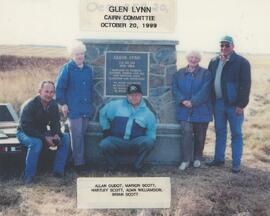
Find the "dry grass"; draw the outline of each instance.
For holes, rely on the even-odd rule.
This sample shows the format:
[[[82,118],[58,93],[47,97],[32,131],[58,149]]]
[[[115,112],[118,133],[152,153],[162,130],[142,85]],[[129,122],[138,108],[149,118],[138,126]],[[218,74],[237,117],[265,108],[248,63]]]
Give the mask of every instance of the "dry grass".
[[[67,60],[64,58],[51,58],[29,57],[0,56],[0,102],[10,102],[18,112],[21,104],[26,100],[30,98],[37,93],[37,88],[40,81],[45,80],[49,80],[54,81],[61,65]]]
[[[247,216],[270,216],[269,202],[270,198],[270,132],[270,116],[268,112],[270,108],[270,94],[268,88],[270,81],[270,56],[247,56],[252,66],[252,84],[251,101],[246,110],[246,121],[244,125],[245,143],[243,162],[243,173],[233,175],[230,171],[231,153],[229,144],[226,156],[227,162],[225,168],[216,168],[210,169],[204,166],[200,169],[189,169],[181,174],[176,167],[152,167],[145,176],[170,176],[172,185],[172,201],[170,209],[141,209],[109,210],[81,210],[76,208],[76,181],[77,175],[70,170],[64,180],[56,180],[49,174],[38,175],[38,182],[31,187],[25,187],[17,177],[6,180],[0,180],[0,215],[77,215],[81,216],[88,215],[133,216],[137,215],[144,216],[167,216],[171,215],[202,216],[230,215]],[[35,94],[36,86],[41,79],[54,79],[57,72],[64,59],[45,60],[42,64],[35,58],[27,58],[27,64],[22,64],[18,67],[13,67],[0,71],[0,102],[11,102],[18,110],[20,103]],[[208,133],[205,151],[206,158],[210,158],[213,153],[214,131],[211,123]],[[94,169],[88,176],[94,177],[109,176],[135,176],[128,172],[115,173],[111,175]],[[204,54],[201,65],[206,66],[213,54]],[[182,53],[179,57],[179,68],[186,64]],[[5,63],[0,61],[0,67]],[[24,57],[19,60],[24,62]]]
[[[151,209],[99,210],[84,210],[76,209],[76,184],[75,182],[77,175],[71,171],[67,174],[65,180],[58,180],[47,174],[38,175],[38,182],[31,187],[27,187],[23,185],[16,179],[11,179],[8,181],[2,181],[0,195],[2,201],[0,203],[0,215],[101,215],[129,216],[136,215],[198,215],[207,216],[225,215],[251,215],[266,216],[270,214],[269,203],[270,178],[269,173],[256,169],[245,167],[242,174],[237,175],[230,173],[230,166],[227,166],[223,169],[209,169],[205,167],[198,170],[190,169],[183,173],[179,173],[175,167],[154,167],[149,170],[146,176],[170,176],[172,185],[172,201],[170,209]],[[116,173],[112,175],[107,175],[100,171],[93,171],[88,177],[115,176],[134,176],[134,173],[127,172],[123,173]]]

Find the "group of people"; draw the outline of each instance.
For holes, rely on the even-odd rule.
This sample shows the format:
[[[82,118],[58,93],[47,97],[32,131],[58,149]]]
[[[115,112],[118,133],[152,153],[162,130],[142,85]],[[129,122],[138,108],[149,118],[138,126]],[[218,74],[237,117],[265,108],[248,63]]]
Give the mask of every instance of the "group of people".
[[[227,35],[221,38],[220,43],[220,54],[211,60],[209,64],[208,69],[200,67],[199,64],[201,57],[200,53],[196,51],[190,51],[187,55],[188,66],[179,70],[173,77],[173,93],[176,103],[176,117],[182,127],[183,135],[181,149],[182,157],[182,162],[179,167],[180,170],[185,170],[192,161],[194,167],[200,167],[201,163],[208,125],[214,115],[215,134],[216,134],[214,159],[205,164],[209,166],[222,166],[225,162],[225,155],[227,136],[227,124],[229,123],[231,135],[232,157],[232,173],[238,173],[241,169],[241,161],[243,149],[243,143],[242,126],[244,118],[244,108],[248,105],[251,85],[251,77],[250,64],[245,58],[237,54],[234,50],[234,42],[232,37]]]
[[[181,146],[181,163],[178,169],[185,170],[193,162],[193,167],[200,167],[202,159],[208,125],[214,114],[216,135],[215,155],[213,161],[209,162],[208,166],[219,166],[224,164],[227,133],[227,121],[230,125],[232,140],[232,172],[239,172],[243,147],[242,126],[244,115],[243,110],[248,103],[251,83],[250,66],[247,60],[234,52],[234,43],[232,37],[226,36],[220,40],[221,53],[210,62],[208,69],[198,66],[202,55],[197,51],[192,51],[187,54],[188,65],[176,72],[173,78],[172,90],[176,103],[176,118],[179,122],[183,131]],[[19,124],[17,132],[17,136],[21,144],[27,147],[27,153],[25,163],[24,180],[26,184],[32,183],[36,173],[38,161],[42,148],[50,148],[56,150],[53,168],[53,175],[60,178],[64,177],[65,164],[71,148],[73,162],[76,172],[87,170],[84,152],[84,140],[89,120],[93,114],[93,94],[92,68],[83,62],[86,48],[82,42],[76,42],[70,49],[71,59],[61,69],[54,83],[50,81],[42,81],[39,87],[38,95],[22,104]],[[125,98],[111,101],[101,108],[99,112],[99,118],[100,126],[103,132],[103,138],[100,144],[100,148],[107,161],[107,170],[114,171],[119,165],[119,155],[131,152],[136,155],[135,159],[132,164],[132,169],[138,173],[142,171],[144,160],[154,147],[156,136],[156,118],[154,114],[147,106],[142,97],[143,93],[139,84],[132,84],[127,87],[127,94]],[[69,135],[61,131],[59,106],[64,117],[68,118]]]

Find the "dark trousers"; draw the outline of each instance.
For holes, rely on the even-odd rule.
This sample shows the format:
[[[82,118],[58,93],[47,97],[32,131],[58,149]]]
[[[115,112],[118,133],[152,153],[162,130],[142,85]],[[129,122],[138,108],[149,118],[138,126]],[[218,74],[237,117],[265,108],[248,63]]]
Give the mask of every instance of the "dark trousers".
[[[203,153],[206,136],[206,134],[209,122],[198,123],[192,122],[180,121],[180,124],[183,131],[182,141],[180,149],[181,150],[181,154],[182,162],[188,162],[194,160],[202,160]]]
[[[133,167],[138,170],[142,168],[144,159],[145,159],[153,148],[154,146],[154,141],[153,139],[146,136],[142,136],[135,138],[131,140],[125,140],[117,137],[109,136],[101,141],[100,145],[102,153],[106,157],[108,169],[112,170],[116,168],[119,162],[119,157],[120,155],[124,155],[130,153],[136,154],[137,156],[134,162],[133,163]]]

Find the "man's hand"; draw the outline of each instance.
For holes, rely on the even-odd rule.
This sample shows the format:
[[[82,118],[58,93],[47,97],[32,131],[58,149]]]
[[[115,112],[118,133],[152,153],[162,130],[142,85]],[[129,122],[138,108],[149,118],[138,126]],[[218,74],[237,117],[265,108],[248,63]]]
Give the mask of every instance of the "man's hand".
[[[69,111],[68,107],[65,103],[65,105],[61,106],[61,109],[64,116],[64,118],[66,118]]]
[[[190,108],[192,107],[192,105],[191,101],[187,100],[183,100],[185,101],[182,101],[182,103],[185,107]]]
[[[241,115],[243,113],[244,109],[239,107],[236,107],[235,111],[237,115]]]

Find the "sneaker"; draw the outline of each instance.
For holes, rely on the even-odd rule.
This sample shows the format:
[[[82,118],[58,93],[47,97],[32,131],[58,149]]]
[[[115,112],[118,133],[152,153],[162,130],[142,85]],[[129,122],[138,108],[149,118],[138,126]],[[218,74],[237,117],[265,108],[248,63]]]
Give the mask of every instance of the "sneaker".
[[[239,173],[241,170],[240,166],[233,166],[232,168],[232,172],[235,173]]]
[[[211,166],[222,166],[226,163],[223,161],[211,160],[213,161],[207,162],[206,161],[206,165]]]
[[[184,170],[189,166],[189,162],[182,162],[180,166],[177,168],[180,170]]]
[[[64,173],[58,172],[53,172],[53,176],[56,178],[63,178],[64,177]]]
[[[201,164],[200,160],[195,160],[193,164],[194,169],[195,168],[199,168],[201,165]]]
[[[24,180],[23,180],[25,185],[28,185],[33,183],[33,177],[31,176],[24,176]]]

